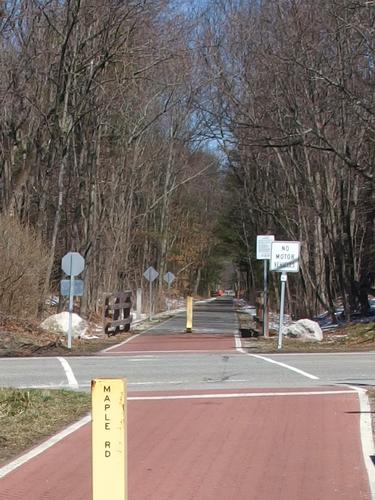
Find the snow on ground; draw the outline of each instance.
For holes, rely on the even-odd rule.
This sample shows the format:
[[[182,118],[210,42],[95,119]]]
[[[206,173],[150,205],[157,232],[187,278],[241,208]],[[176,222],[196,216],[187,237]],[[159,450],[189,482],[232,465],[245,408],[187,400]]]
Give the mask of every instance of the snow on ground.
[[[40,326],[43,329],[57,333],[66,335],[68,333],[69,325],[69,312],[65,312],[67,311],[50,316],[43,321]],[[72,313],[72,334],[74,337],[77,336],[83,337],[87,333],[88,325],[87,321],[82,318],[76,313]]]

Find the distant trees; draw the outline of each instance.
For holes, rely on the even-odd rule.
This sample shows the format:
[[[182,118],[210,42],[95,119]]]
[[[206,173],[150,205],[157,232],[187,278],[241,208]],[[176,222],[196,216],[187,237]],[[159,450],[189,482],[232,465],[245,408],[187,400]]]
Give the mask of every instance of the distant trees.
[[[289,282],[289,292],[295,314],[313,314],[322,307],[332,309],[339,296],[348,315],[354,306],[356,285],[375,266],[374,77],[374,5],[363,0],[262,0],[211,0],[197,5],[197,12],[171,0],[126,0],[119,2],[96,0],[9,0],[0,2],[0,213],[36,230],[48,249],[39,304],[60,279],[60,260],[66,251],[77,250],[86,258],[84,310],[95,310],[104,291],[141,285],[143,271],[152,264],[161,272],[174,271],[181,289],[197,291],[209,288],[217,254],[218,235],[232,248],[249,287],[257,287],[257,270],[254,254],[256,235],[270,231],[279,239],[302,240],[302,265],[300,275]],[[223,209],[231,229],[217,228],[217,219],[224,220]],[[220,146],[220,156],[211,153]]]
[[[299,280],[293,280],[294,313],[313,314],[322,307],[333,309],[334,301],[340,296],[348,316],[354,304],[353,284],[375,266],[374,223],[374,157],[375,96],[374,91],[374,31],[375,9],[369,2],[325,0],[312,2],[287,0],[255,2],[230,0],[226,2],[212,1],[213,10],[207,13],[205,29],[201,38],[201,71],[212,83],[209,96],[202,95],[198,105],[207,124],[207,132],[221,141],[228,158],[237,193],[233,199],[240,202],[245,209],[236,213],[242,216],[237,228],[244,242],[254,251],[256,234],[262,234],[269,230],[279,239],[294,239],[302,241],[302,267]]]
[[[49,250],[44,273],[44,292],[39,295],[40,307],[44,304],[43,298],[60,278],[60,258],[71,249],[82,252],[86,260],[84,311],[95,310],[104,290],[140,286],[143,271],[152,263],[162,274],[167,268],[170,256],[186,237],[184,224],[174,220],[177,200],[190,181],[204,176],[217,166],[215,159],[201,156],[195,167],[198,149],[195,135],[197,131],[191,97],[197,84],[191,77],[191,57],[186,36],[188,27],[182,16],[173,10],[167,0],[128,0],[121,2],[94,0],[39,1],[35,0],[1,2],[0,61],[3,70],[0,77],[0,208],[3,213],[37,229]],[[194,205],[200,193],[191,192],[187,203]],[[195,287],[196,278],[193,273],[185,278]],[[186,218],[181,204],[177,213]],[[177,274],[180,270],[177,265],[172,270]],[[204,265],[204,255],[198,265]]]

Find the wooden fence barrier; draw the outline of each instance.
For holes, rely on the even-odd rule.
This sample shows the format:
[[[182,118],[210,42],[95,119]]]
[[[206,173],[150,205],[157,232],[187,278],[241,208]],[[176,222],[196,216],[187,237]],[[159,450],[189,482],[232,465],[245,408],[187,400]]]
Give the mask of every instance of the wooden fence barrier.
[[[104,309],[103,316],[104,333],[109,336],[114,335],[122,330],[126,332],[130,331],[131,319],[130,311],[132,306],[131,299],[131,291],[125,291],[116,293],[106,294],[104,298]]]

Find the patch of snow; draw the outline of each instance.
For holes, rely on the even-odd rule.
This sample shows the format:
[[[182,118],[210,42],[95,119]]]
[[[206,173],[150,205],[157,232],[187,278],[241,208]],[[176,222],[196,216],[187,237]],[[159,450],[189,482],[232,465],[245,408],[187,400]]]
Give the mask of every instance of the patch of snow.
[[[42,322],[40,326],[42,329],[57,333],[66,335],[68,333],[69,323],[69,313],[65,311],[58,314],[52,315],[47,318]],[[81,337],[87,333],[88,325],[87,321],[80,317],[78,314],[72,313],[72,337]]]

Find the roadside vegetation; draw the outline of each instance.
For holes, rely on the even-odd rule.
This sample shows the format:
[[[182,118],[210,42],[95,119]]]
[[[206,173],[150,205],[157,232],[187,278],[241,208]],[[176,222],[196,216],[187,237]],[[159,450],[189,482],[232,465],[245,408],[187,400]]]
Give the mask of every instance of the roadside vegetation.
[[[262,264],[255,259],[256,234],[274,234],[277,240],[300,240],[301,244],[301,272],[287,280],[287,309],[295,317],[311,317],[341,305],[348,320],[364,292],[373,287],[375,218],[373,29],[375,16],[374,2],[326,0],[291,2],[228,0],[179,2],[171,0],[106,2],[95,0],[80,2],[54,1],[45,2],[12,0],[0,3],[0,42],[1,46],[0,109],[0,307],[3,312],[26,317],[47,315],[49,302],[57,297],[62,274],[61,258],[69,250],[79,251],[85,258],[84,295],[76,307],[85,318],[101,309],[104,293],[145,286],[143,271],[152,264],[162,277],[153,290],[162,304],[167,290],[162,278],[168,270],[177,277],[172,287],[180,293],[205,294],[219,285],[222,262],[235,264],[230,286],[252,302],[256,292],[262,289]],[[270,278],[270,305],[277,308],[279,282],[274,272]]]
[[[72,341],[72,348],[68,350],[66,336],[62,336],[55,333],[48,332],[41,329],[37,320],[33,319],[20,319],[14,316],[10,316],[0,313],[0,357],[47,356],[94,355],[106,348],[122,342],[131,336],[143,331],[151,326],[166,320],[171,316],[167,312],[159,316],[156,316],[150,321],[146,319],[140,323],[133,326],[131,332],[120,332],[115,335],[108,336],[104,334],[103,329],[100,331],[95,331],[95,336],[91,338],[74,338]]]
[[[25,320],[20,320],[14,317],[6,317],[0,314],[0,357],[40,356],[73,355],[93,355],[106,348],[119,343],[157,323],[163,321],[169,317],[167,313],[161,317],[156,317],[150,322],[146,320],[134,326],[131,332],[121,332],[109,338],[102,333],[97,333],[97,338],[87,339],[73,339],[71,351],[66,346],[66,339],[53,333],[49,333],[39,329],[37,321]],[[322,342],[300,340],[285,338],[283,342],[283,351],[290,352],[314,352],[375,350],[375,322],[350,324],[324,332],[324,338]],[[244,315],[246,321],[243,325],[245,331],[242,340],[243,347],[254,352],[277,352],[277,332],[271,330],[269,339],[258,335],[262,327],[249,320],[250,315]]]
[[[375,350],[375,322],[365,324],[358,324],[354,325],[350,324],[341,328],[324,332],[324,339],[321,341],[305,341],[288,338],[284,338],[282,352],[334,352],[357,351],[370,351]],[[258,337],[242,338],[242,346],[250,352],[260,352],[264,353],[279,352],[277,348],[278,339],[275,331],[270,331],[270,338]]]
[[[0,388],[0,464],[4,463],[57,432],[69,424],[77,420],[91,410],[91,400],[89,394],[63,390],[29,390],[5,388]]]

